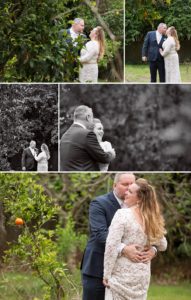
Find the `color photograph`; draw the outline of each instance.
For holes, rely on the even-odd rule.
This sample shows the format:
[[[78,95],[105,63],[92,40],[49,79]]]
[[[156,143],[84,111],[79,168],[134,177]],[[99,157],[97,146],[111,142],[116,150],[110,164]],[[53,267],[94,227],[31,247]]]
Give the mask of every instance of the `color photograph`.
[[[15,1],[9,0],[0,2],[0,25],[1,29],[0,36],[0,51],[1,55],[0,64],[0,82],[87,82],[94,83],[98,81],[105,82],[120,82],[124,81],[123,47],[124,34],[124,19],[123,0],[104,0],[100,1],[84,0],[60,0],[54,1],[50,0],[32,1]]]
[[[0,298],[6,300],[25,299],[50,299],[59,300],[104,299],[104,292],[109,297],[111,293],[118,299],[128,299],[169,300],[189,300],[191,291],[190,276],[190,260],[191,238],[190,234],[191,196],[191,175],[182,173],[134,173],[124,173],[102,174],[98,173],[48,174],[23,174],[0,174],[0,260],[1,264],[0,281]]]
[[[125,74],[126,82],[143,83],[152,83],[156,82],[167,83],[191,83],[191,37],[190,33],[191,19],[191,0],[173,0],[163,1],[159,0],[153,1],[149,0],[145,1],[136,1],[126,0],[125,23],[125,61],[126,65],[125,70]]]

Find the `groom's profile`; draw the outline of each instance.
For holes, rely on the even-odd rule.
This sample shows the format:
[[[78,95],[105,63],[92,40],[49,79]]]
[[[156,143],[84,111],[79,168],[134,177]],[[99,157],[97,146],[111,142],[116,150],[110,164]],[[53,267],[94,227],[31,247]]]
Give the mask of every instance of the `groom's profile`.
[[[75,40],[79,35],[83,35],[84,27],[85,27],[84,20],[80,18],[75,18],[73,21],[71,28],[67,29],[67,33],[70,35],[73,40]]]
[[[72,23],[71,27],[67,29],[63,29],[59,32],[59,36],[62,37],[63,33],[66,32],[68,36],[70,36],[72,40],[74,46],[76,46],[76,44],[75,40],[80,36],[85,39],[87,38],[85,34],[83,33],[84,31],[85,24],[83,19],[81,18],[75,18]]]
[[[162,48],[162,45],[165,40],[165,36],[167,28],[166,24],[162,23],[161,22],[158,26],[156,31],[152,31],[148,32],[144,40],[143,46],[142,49],[142,60],[145,61],[149,61],[151,80],[151,82],[156,82],[157,80],[157,72],[158,70],[160,82],[165,82],[165,72],[164,59],[158,50]]]
[[[111,152],[104,152],[99,143],[95,134],[93,130],[89,129],[93,124],[93,113],[91,108],[85,105],[81,105],[76,108],[74,112],[74,122],[70,127],[63,135],[61,139],[60,146],[60,171],[99,171],[99,163],[108,163],[115,158],[115,153],[113,149]]]

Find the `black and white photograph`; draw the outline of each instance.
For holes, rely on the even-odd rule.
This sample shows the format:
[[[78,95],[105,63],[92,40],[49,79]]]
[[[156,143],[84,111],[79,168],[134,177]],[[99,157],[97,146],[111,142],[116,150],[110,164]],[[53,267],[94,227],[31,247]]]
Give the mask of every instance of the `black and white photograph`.
[[[36,171],[41,172],[54,171],[58,171],[58,85],[24,84],[0,84],[0,96],[1,100],[0,105],[0,171]]]
[[[191,120],[190,122],[191,112],[190,102],[191,92],[191,85],[185,85],[123,85],[116,84],[112,85],[69,85],[65,84],[60,86],[60,171],[163,171],[186,171],[190,170],[191,161],[189,153],[191,144],[190,132]]]

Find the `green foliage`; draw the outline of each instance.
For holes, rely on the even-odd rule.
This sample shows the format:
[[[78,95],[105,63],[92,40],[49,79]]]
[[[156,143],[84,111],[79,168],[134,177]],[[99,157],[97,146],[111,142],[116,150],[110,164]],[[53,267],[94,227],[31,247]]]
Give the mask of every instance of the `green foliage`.
[[[190,34],[191,18],[191,0],[187,0],[183,1],[179,0],[174,0],[164,1],[158,0],[156,1],[126,1],[126,46],[130,43],[135,41],[142,40],[145,35],[147,31],[155,30],[160,22],[164,22],[169,26],[175,26],[178,32],[179,36],[182,40],[186,39],[190,40],[191,36]]]
[[[18,154],[20,155],[20,162],[21,160],[21,154],[24,147],[27,146],[31,139],[35,139],[39,147],[44,142],[47,144],[51,152],[57,144],[57,118],[58,110],[57,103],[58,99],[57,92],[57,85],[1,85],[0,88],[0,133],[0,170],[6,171],[7,170],[14,169],[10,163],[11,158]],[[17,168],[19,171],[21,168],[21,161]]]
[[[80,64],[78,60],[79,53],[85,41],[79,36],[77,46],[74,47],[69,36],[67,36],[66,29],[75,17],[81,17],[85,19],[87,32],[88,36],[92,27],[100,24],[85,1],[77,0],[55,0],[57,1],[47,0],[40,1],[33,0],[28,2],[24,1],[14,1],[9,0],[3,2],[0,7],[0,24],[1,28],[0,37],[1,42],[0,47],[1,58],[0,63],[0,80],[11,82],[70,82],[75,80]],[[102,5],[101,16],[108,26],[113,30],[115,35],[121,35],[121,31],[123,19],[122,12],[123,6],[121,1],[115,0],[113,5],[111,1],[109,8]],[[95,1],[90,1],[91,6],[95,6]]]
[[[68,4],[74,3],[77,1],[50,1],[42,1],[38,2],[33,0],[29,2],[17,2],[8,1],[0,7],[0,19],[1,29],[0,38],[2,42],[0,48],[2,54],[1,67],[1,81],[34,82],[47,82],[70,81],[75,74],[74,62],[77,68],[80,66],[77,60],[78,52],[82,47],[82,42],[79,37],[79,42],[75,49],[65,33],[61,35],[59,33],[61,29],[66,28],[67,24],[64,18],[60,23],[58,13],[66,10]]]
[[[12,178],[11,174],[3,174],[0,176],[1,186],[1,201],[3,201],[4,209],[8,217],[10,225],[14,226],[13,223],[16,217],[22,217],[24,221],[24,225],[19,230],[19,235],[16,243],[12,245],[10,249],[6,251],[6,255],[5,262],[13,264],[17,260],[21,261],[21,265],[27,265],[34,273],[37,276],[45,282],[45,295],[42,299],[63,299],[66,292],[65,289],[63,280],[65,279],[69,280],[66,273],[67,272],[66,265],[63,260],[58,260],[58,250],[57,243],[54,241],[55,231],[45,229],[47,222],[53,220],[59,211],[59,207],[55,206],[51,198],[47,197],[42,186],[36,183],[34,175],[16,174]]]
[[[75,224],[71,216],[68,216],[68,218],[65,226],[63,227],[59,225],[57,227],[57,235],[58,237],[57,242],[58,252],[60,257],[65,261],[69,261],[74,254],[75,256],[76,251],[78,251],[82,252],[85,248],[87,240],[87,236],[84,234],[80,234],[75,231]]]

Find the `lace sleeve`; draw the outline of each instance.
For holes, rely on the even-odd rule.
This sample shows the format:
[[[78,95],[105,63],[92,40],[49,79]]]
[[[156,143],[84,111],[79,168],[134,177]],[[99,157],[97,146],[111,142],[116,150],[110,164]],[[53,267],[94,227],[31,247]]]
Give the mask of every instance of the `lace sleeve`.
[[[42,151],[41,153],[38,154],[40,155],[35,155],[34,157],[37,162],[38,162],[44,158],[44,155]]]
[[[118,250],[119,244],[120,244],[124,233],[124,229],[125,225],[123,219],[121,215],[122,211],[123,210],[119,209],[114,216],[111,224],[109,229],[109,233],[106,241],[106,245],[104,259],[104,278],[109,279],[111,275],[114,266],[119,253],[119,248]]]
[[[158,250],[161,251],[165,251],[167,248],[167,241],[166,237],[163,237],[156,245]]]
[[[166,40],[164,45],[164,49],[161,55],[164,57],[169,54],[172,48],[172,46],[173,44],[171,39],[170,38]]]
[[[85,45],[86,49],[86,50],[85,54],[80,57],[79,59],[81,63],[85,63],[90,61],[96,54],[97,52],[97,48],[95,43],[91,42],[90,42]]]

